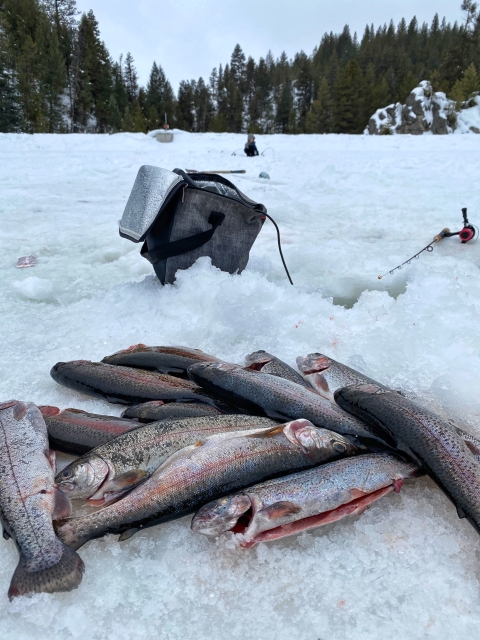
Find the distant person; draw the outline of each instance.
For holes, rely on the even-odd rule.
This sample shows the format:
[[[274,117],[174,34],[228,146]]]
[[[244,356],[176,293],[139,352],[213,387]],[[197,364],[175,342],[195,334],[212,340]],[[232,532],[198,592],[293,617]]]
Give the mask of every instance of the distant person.
[[[244,150],[247,156],[250,157],[257,156],[259,155],[258,150],[256,146],[255,140],[255,136],[253,134],[249,134],[248,137],[247,143],[245,145]]]

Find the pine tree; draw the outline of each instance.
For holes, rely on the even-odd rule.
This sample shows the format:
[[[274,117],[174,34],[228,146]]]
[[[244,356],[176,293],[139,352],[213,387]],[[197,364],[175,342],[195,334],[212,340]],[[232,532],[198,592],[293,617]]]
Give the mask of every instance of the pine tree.
[[[362,133],[365,124],[362,120],[361,92],[362,80],[362,75],[358,64],[355,60],[351,60],[346,66],[339,78],[334,88],[334,122],[333,126],[336,133]]]
[[[125,85],[126,90],[128,98],[130,104],[135,103],[138,99],[138,93],[139,89],[138,80],[138,75],[134,63],[133,57],[129,51],[125,58],[123,74]]]
[[[11,54],[9,48],[8,36],[4,21],[0,14],[0,133],[20,132],[22,123],[21,120],[20,99],[17,81]]]
[[[49,22],[46,16],[42,16],[38,23],[36,41],[40,50],[38,72],[39,84],[43,103],[44,123],[44,131],[52,133],[64,130],[62,96],[65,84],[65,62],[61,53],[56,31]]]
[[[315,100],[312,105],[312,110],[306,115],[306,133],[320,133],[322,134],[331,133],[332,129],[333,103],[330,90],[327,79],[323,77],[320,82],[318,92]]]
[[[194,88],[192,85],[192,81],[181,81],[179,85],[178,95],[176,109],[176,119],[177,127],[186,131],[193,131],[195,123],[194,94]]]
[[[161,126],[164,122],[165,115],[171,119],[173,118],[174,106],[174,95],[171,85],[166,78],[165,74],[161,66],[154,61],[147,86],[146,97],[146,111],[149,115],[149,128],[153,129]]]
[[[298,115],[298,125],[301,131],[306,131],[306,117],[311,105],[313,98],[313,77],[311,59],[302,51],[294,57],[294,65],[297,69],[297,77],[295,83],[295,104]]]
[[[461,108],[464,102],[470,99],[480,91],[480,81],[474,64],[471,63],[464,73],[462,78],[456,81],[450,93],[450,97],[457,102],[457,111]]]
[[[288,124],[293,106],[292,83],[287,77],[283,84],[277,105],[275,123],[276,121],[276,130],[280,133],[284,133],[288,132]]]

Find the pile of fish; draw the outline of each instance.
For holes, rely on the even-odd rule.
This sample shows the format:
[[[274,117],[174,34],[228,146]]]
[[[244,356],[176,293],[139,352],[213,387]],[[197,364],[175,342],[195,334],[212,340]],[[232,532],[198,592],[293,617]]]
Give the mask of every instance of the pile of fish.
[[[428,473],[453,502],[459,514],[480,531],[480,441],[397,392],[318,352],[296,359],[299,372],[264,350],[247,355],[244,367],[225,362],[193,348],[133,346],[96,362],[82,360],[55,364],[50,374],[57,383],[79,392],[127,406],[120,417],[13,401],[0,404],[0,511],[5,539],[14,538],[21,556],[7,595],[11,598],[25,593],[67,591],[79,586],[85,566],[76,551],[90,540],[115,532],[123,541],[142,529],[193,513],[191,531],[213,537],[232,531],[243,549],[330,523],[349,515],[360,515],[370,504],[392,491],[399,492],[404,481]],[[55,450],[79,456],[55,475]]]

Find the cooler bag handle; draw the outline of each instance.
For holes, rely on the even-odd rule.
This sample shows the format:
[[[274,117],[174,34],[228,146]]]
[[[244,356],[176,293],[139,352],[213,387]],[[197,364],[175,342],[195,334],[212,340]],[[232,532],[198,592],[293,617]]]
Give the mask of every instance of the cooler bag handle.
[[[142,257],[146,258],[152,265],[165,259],[186,253],[194,250],[206,244],[213,236],[216,230],[223,222],[225,218],[225,214],[220,212],[212,211],[207,223],[213,226],[210,230],[185,238],[163,244],[149,251],[147,247],[147,242],[144,242],[141,252]]]

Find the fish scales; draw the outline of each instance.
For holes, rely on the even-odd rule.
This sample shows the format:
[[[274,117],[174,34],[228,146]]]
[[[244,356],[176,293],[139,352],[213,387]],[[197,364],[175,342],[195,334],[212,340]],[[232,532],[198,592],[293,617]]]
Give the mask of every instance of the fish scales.
[[[215,404],[215,398],[190,381],[151,371],[82,360],[67,362],[60,362],[54,365],[50,373],[53,379],[59,384],[94,397],[100,397],[114,403],[136,404],[152,400],[174,401],[179,400],[197,400]]]
[[[335,521],[352,513],[362,512],[374,501],[394,489],[398,492],[404,479],[418,476],[422,473],[415,463],[403,461],[389,454],[367,454],[357,457],[340,459],[318,467],[251,486],[239,493],[224,497],[201,508],[193,518],[191,525],[192,531],[209,535],[217,535],[232,529],[244,535],[242,546],[252,546],[263,540],[276,539]],[[250,514],[242,532],[238,522],[246,513]],[[350,509],[338,509],[350,504]],[[296,527],[286,526],[297,522]]]
[[[94,448],[108,442],[129,430],[142,426],[136,421],[105,415],[91,413],[72,408],[67,408],[61,411],[57,407],[41,406],[39,408],[45,420],[51,447],[59,451],[71,454],[81,455],[90,451]]]
[[[297,365],[302,372],[303,376],[309,381],[319,394],[329,401],[334,402],[334,394],[336,390],[343,387],[361,384],[373,384],[382,389],[394,391],[394,390],[380,383],[348,366],[320,353],[312,353],[304,357],[297,357]],[[453,428],[467,444],[474,454],[477,460],[480,462],[480,439],[451,423]]]
[[[187,368],[191,365],[200,362],[207,362],[220,361],[215,357],[210,355],[200,350],[181,346],[147,346],[143,344],[138,344],[115,353],[102,359],[103,363],[126,366],[155,369],[163,373],[170,373],[185,374]]]
[[[168,457],[177,451],[198,441],[216,434],[263,428],[275,426],[276,422],[268,418],[234,415],[220,415],[158,422],[140,426],[136,429],[125,433],[84,455],[65,467],[56,477],[57,484],[70,498],[92,498],[98,502],[108,496],[109,500],[123,493],[155,471]]]
[[[341,434],[367,443],[369,447],[387,447],[390,442],[368,427],[365,423],[341,410],[335,405],[307,389],[288,380],[268,374],[264,374],[225,363],[195,364],[188,369],[189,375],[193,381],[201,385],[208,391],[221,395],[228,400],[253,412],[261,410],[268,417],[286,419],[305,418],[317,426],[333,430]]]
[[[0,509],[4,534],[14,539],[20,554],[19,563],[12,578],[8,594],[10,598],[32,592],[44,592],[67,591],[77,587],[81,580],[84,566],[82,560],[55,536],[52,519],[56,508],[67,509],[65,496],[56,491],[54,483],[54,457],[50,456],[46,426],[40,411],[34,404],[13,401],[0,405]]]
[[[296,420],[285,425],[221,439],[214,437],[182,450],[167,460],[153,475],[118,502],[90,515],[70,519],[58,526],[57,533],[61,539],[73,548],[77,549],[90,539],[99,537],[109,533],[122,533],[130,530],[134,531],[191,513],[210,500],[278,473],[306,468],[335,457],[356,452],[355,447],[339,435],[323,429],[318,429],[306,420]]]
[[[141,422],[154,422],[162,420],[179,419],[184,419],[192,417],[197,417],[219,415],[225,412],[217,408],[205,403],[193,402],[174,402],[164,403],[161,401],[152,401],[130,407],[122,413],[122,417],[127,418],[133,418],[137,419]],[[230,413],[238,413],[233,406]]]
[[[375,385],[356,385],[337,390],[335,400],[341,407],[364,420],[380,431],[388,434],[395,439],[397,446],[404,450],[422,465],[456,506],[460,518],[465,516],[480,534],[480,465],[467,445],[450,424],[416,403],[396,393]]]

